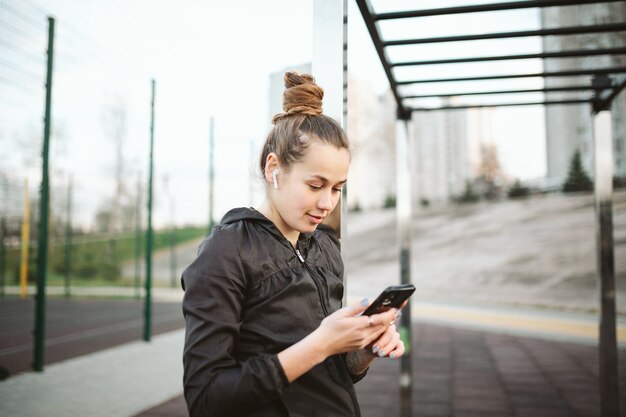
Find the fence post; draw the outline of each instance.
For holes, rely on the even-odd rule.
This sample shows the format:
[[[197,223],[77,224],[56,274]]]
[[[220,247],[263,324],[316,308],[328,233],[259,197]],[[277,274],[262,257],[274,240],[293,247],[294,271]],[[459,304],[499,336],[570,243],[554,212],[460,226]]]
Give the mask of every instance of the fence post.
[[[35,341],[33,366],[34,370],[39,372],[43,371],[44,357],[45,322],[47,263],[48,237],[49,197],[49,149],[51,122],[52,83],[53,61],[53,48],[55,21],[53,17],[48,17],[48,31],[47,74],[46,85],[46,94],[44,128],[44,135],[42,157],[43,164],[39,215],[40,219],[38,239],[37,291],[35,309]]]
[[[152,205],[153,183],[153,160],[154,138],[154,118],[155,90],[155,80],[152,78],[151,85],[152,94],[151,101],[151,113],[150,136],[149,167],[148,196],[148,216],[146,236],[146,269],[145,292],[144,321],[144,328],[143,337],[144,341],[150,341],[152,333],[152,302],[151,298],[152,276],[152,259],[153,241],[152,218]]]

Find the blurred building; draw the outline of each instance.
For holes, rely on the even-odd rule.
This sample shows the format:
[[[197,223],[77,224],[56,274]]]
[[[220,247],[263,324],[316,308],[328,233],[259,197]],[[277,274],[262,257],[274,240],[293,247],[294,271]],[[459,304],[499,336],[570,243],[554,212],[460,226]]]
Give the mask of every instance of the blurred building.
[[[348,91],[348,135],[352,149],[352,157],[348,185],[348,208],[369,209],[383,207],[387,199],[395,199],[396,184],[395,179],[395,103],[391,94],[378,95],[370,84],[364,81],[350,79]],[[311,72],[311,64],[307,63],[283,69],[270,75],[269,100],[269,120],[277,113],[282,112],[282,95],[284,90],[283,77],[285,71]]]
[[[591,109],[588,104],[578,105],[546,106],[547,174],[548,178],[563,181],[566,177],[572,156],[578,148],[581,152],[583,165],[588,174],[593,175],[592,154],[592,146],[593,130]],[[542,27],[547,28],[614,23],[623,20],[626,13],[626,5],[622,2],[561,7],[542,8]],[[626,40],[626,33],[615,33],[561,36],[548,36],[543,38],[543,48],[545,52],[566,50],[608,48],[623,45]],[[624,127],[626,120],[626,95],[622,92],[614,102],[612,109],[614,152],[614,175],[618,177],[626,177],[626,151]],[[582,69],[592,66],[610,67],[625,66],[626,56],[611,56],[605,55],[576,58],[544,59],[545,72]],[[579,77],[545,78],[545,87],[583,85],[590,82],[589,76]],[[547,93],[546,100],[568,99],[581,94],[571,93]]]
[[[484,180],[495,182],[499,181],[502,175],[497,158],[497,153],[492,130],[492,109],[471,109],[469,110],[457,110],[418,112],[413,112],[412,120],[414,128],[413,133],[415,164],[415,197],[422,203],[446,204],[454,197],[464,193],[467,182],[479,187]],[[453,105],[454,99],[445,101],[444,105]]]
[[[377,94],[371,84],[365,81],[350,78],[348,89],[348,134],[352,149],[352,160],[349,177],[348,200],[349,208],[358,208],[367,209],[380,208],[395,201],[396,194],[395,133],[395,102],[390,90],[383,94]]]

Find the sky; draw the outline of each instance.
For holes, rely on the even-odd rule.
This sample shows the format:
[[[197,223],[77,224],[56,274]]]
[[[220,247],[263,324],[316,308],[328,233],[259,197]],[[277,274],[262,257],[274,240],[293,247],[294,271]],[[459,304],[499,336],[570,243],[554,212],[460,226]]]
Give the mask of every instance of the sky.
[[[19,66],[33,73],[19,81],[21,87],[9,90],[0,82],[4,97],[0,102],[0,148],[12,149],[4,159],[5,168],[19,176],[28,176],[33,189],[38,185],[37,141],[41,127],[43,59],[37,61],[45,52],[45,14],[54,15],[56,23],[52,164],[53,182],[62,188],[72,176],[75,193],[75,215],[85,222],[92,220],[95,208],[103,205],[114,189],[112,174],[115,168],[115,146],[105,133],[111,127],[106,121],[113,108],[123,108],[126,120],[123,146],[127,183],[134,188],[138,180],[147,181],[151,78],[156,80],[155,121],[155,225],[207,222],[208,200],[209,119],[215,119],[215,211],[217,219],[230,208],[259,202],[251,200],[249,189],[260,185],[253,176],[255,157],[269,129],[268,94],[270,73],[312,61],[313,44],[313,0],[183,0],[179,1],[157,0],[0,0],[0,14],[9,31],[0,32],[0,39],[20,49]],[[494,111],[494,134],[503,167],[513,176],[527,179],[545,176],[545,138],[542,107],[515,107]],[[352,77],[372,84],[375,92],[383,93],[389,86],[355,3],[349,2],[348,64]],[[454,18],[402,22],[398,27],[380,24],[384,37],[438,36],[454,28],[467,33],[484,31],[487,21],[477,15],[465,22]],[[468,54],[501,53],[503,44],[493,43],[474,46],[470,44],[388,48],[389,56],[400,61],[410,56],[445,56],[466,47]],[[536,28],[539,22],[536,10],[496,15],[488,31]],[[377,1],[372,2],[377,11],[465,4],[469,1]],[[398,78],[429,78],[443,73],[441,67],[398,70]],[[516,62],[514,68],[493,64],[489,71],[524,72],[541,70],[539,62]],[[12,60],[9,47],[0,54],[0,68],[6,75]],[[519,51],[541,48],[537,39],[513,45]],[[463,74],[487,68],[466,65],[454,70]],[[474,88],[469,84],[458,89]]]

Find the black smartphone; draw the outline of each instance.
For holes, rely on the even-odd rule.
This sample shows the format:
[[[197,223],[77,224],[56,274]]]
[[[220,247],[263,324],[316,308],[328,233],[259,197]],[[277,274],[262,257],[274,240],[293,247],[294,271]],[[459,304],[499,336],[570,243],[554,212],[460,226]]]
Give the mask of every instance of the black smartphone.
[[[392,308],[400,308],[403,302],[407,300],[415,291],[415,286],[412,284],[406,284],[402,285],[388,286],[376,299],[362,314],[367,315],[378,314],[386,311]]]

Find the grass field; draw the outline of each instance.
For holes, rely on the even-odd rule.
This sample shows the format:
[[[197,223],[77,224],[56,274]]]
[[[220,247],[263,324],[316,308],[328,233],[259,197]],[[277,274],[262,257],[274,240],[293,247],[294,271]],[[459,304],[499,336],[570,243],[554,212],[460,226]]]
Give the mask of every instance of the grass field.
[[[139,240],[134,233],[115,235],[85,235],[72,237],[69,270],[72,285],[87,286],[134,285],[134,279],[121,279],[121,268],[123,263],[130,261],[136,257],[136,249],[139,248],[139,258],[145,257],[145,232]],[[66,258],[67,246],[64,239],[49,241],[47,285],[64,285],[66,272]],[[167,247],[171,244],[175,245],[199,238],[206,234],[206,227],[187,227],[176,230],[173,235],[169,230],[154,231],[153,250],[157,251]],[[6,249],[4,265],[0,274],[4,279],[0,281],[1,285],[17,285],[19,281],[19,275],[21,247]],[[36,255],[37,251],[36,242],[31,242],[28,281],[31,283],[35,281],[37,264]]]

